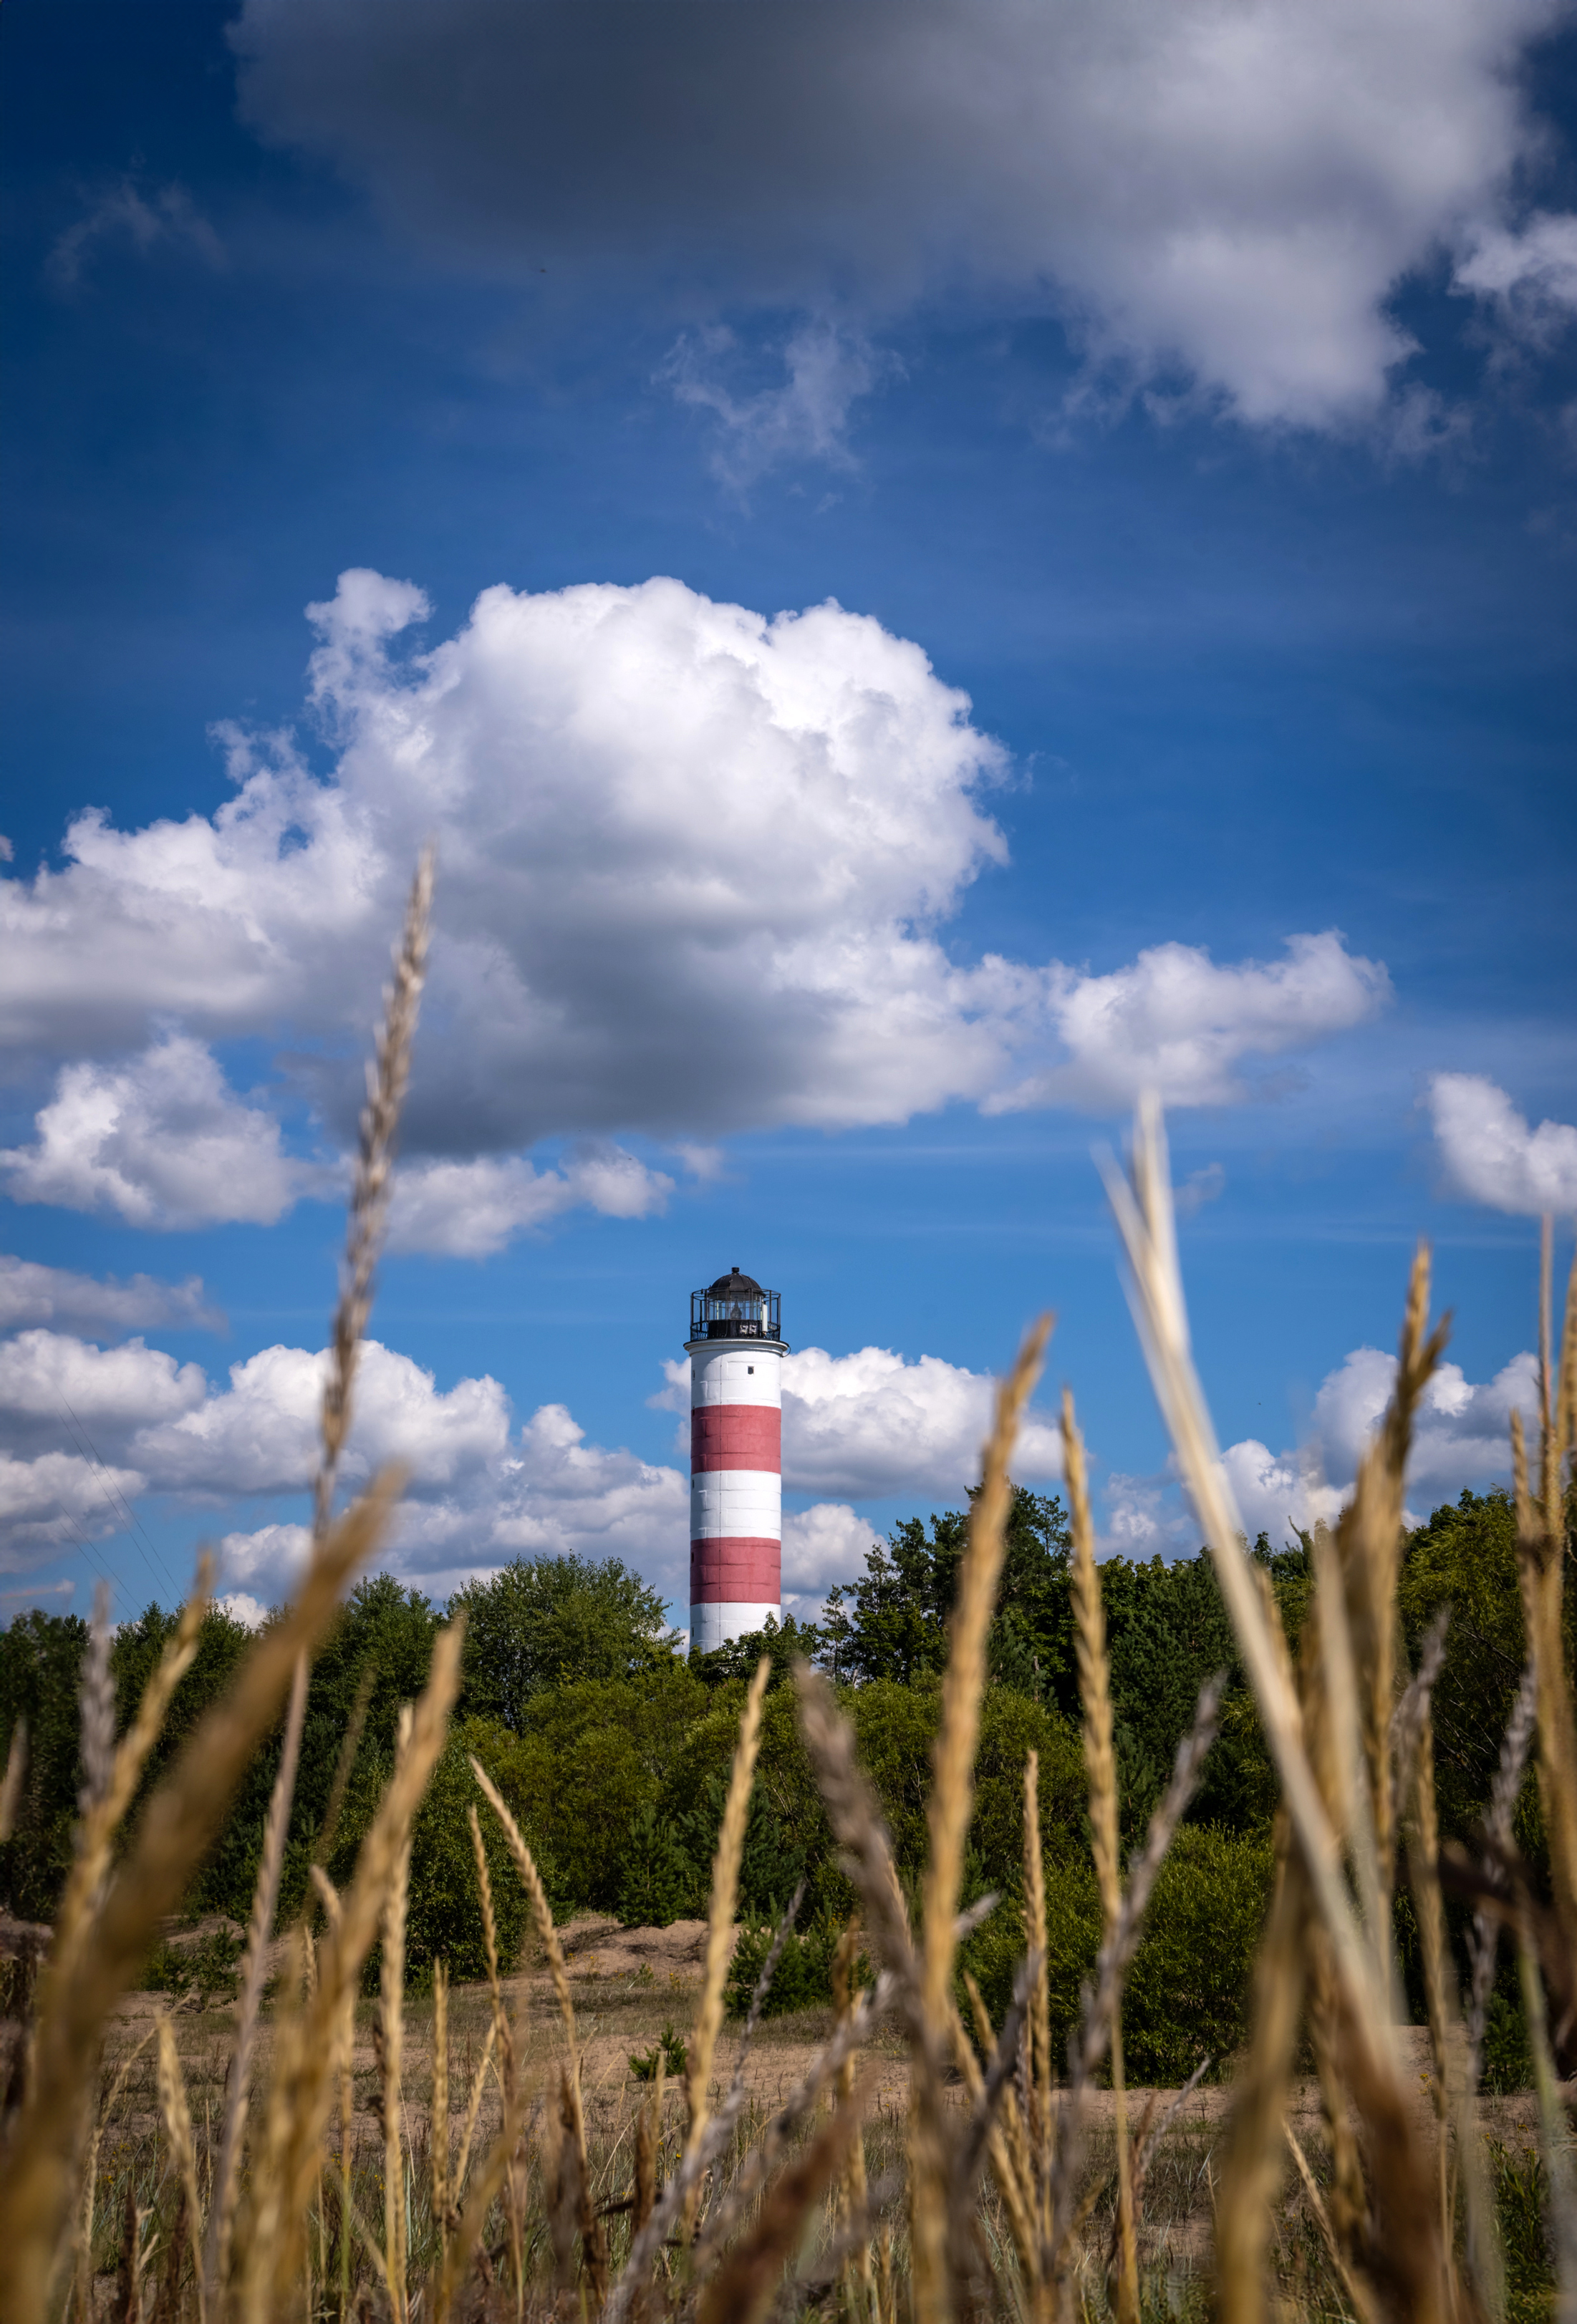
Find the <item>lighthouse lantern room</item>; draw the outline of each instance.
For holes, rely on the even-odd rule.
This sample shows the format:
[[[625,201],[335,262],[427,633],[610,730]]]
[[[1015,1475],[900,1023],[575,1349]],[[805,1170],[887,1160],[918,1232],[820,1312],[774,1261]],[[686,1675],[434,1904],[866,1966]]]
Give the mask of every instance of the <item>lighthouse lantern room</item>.
[[[692,1651],[708,1651],[781,1618],[781,1363],[789,1348],[781,1336],[780,1296],[735,1268],[705,1288],[691,1293],[688,1351],[691,1364],[691,1629]]]

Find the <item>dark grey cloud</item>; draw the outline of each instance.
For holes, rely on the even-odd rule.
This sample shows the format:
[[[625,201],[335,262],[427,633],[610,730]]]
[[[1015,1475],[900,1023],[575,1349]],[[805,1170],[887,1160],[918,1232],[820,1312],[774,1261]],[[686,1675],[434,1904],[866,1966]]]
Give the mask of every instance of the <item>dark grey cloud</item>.
[[[1523,51],[1563,14],[1555,0],[246,0],[235,29],[244,115],[260,134],[330,161],[394,222],[452,262],[540,281],[539,268],[607,266],[694,312],[728,300],[873,315],[947,290],[1056,305],[1099,355],[1147,369],[1181,365],[1248,419],[1326,424],[1372,410],[1409,344],[1386,310],[1398,281],[1448,245],[1472,251],[1500,224],[1511,174],[1535,149],[1517,83]]]

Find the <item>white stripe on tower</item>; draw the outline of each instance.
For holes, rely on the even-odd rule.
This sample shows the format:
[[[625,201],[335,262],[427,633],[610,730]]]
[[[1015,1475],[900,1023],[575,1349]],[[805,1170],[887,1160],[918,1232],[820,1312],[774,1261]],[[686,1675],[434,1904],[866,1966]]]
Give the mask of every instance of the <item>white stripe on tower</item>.
[[[707,1651],[781,1618],[781,1370],[784,1342],[763,1337],[732,1335],[693,1338],[687,1343],[691,1359],[691,1622],[692,1651]],[[714,1298],[730,1278],[722,1278],[705,1297]]]

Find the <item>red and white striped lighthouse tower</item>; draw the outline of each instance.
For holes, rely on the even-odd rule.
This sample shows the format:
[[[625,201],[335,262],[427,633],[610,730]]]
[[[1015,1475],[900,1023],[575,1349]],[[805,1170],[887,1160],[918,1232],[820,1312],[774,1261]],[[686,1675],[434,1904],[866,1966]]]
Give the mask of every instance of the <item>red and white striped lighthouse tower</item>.
[[[781,1364],[788,1347],[780,1335],[780,1294],[764,1288],[736,1268],[691,1296],[688,1351],[691,1360],[691,1648],[701,1653],[763,1628],[768,1616],[781,1620]]]

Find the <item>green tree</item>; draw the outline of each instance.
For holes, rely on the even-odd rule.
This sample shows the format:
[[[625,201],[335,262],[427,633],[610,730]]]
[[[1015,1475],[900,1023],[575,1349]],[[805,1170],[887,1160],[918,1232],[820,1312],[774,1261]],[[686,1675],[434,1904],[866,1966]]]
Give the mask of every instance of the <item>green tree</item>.
[[[450,1600],[450,1617],[463,1611],[468,1618],[460,1704],[464,1713],[494,1719],[519,1731],[533,1696],[566,1680],[609,1680],[631,1676],[673,1660],[677,1636],[667,1628],[663,1597],[617,1560],[591,1561],[571,1555],[513,1561],[489,1581],[470,1582]]]
[[[968,1538],[969,1514],[951,1510],[923,1520],[905,1519],[868,1555],[864,1577],[830,1591],[823,1626],[823,1656],[838,1678],[856,1681],[887,1680],[906,1685],[939,1674],[946,1663],[948,1622],[956,1592],[957,1572]],[[1044,1695],[1071,1665],[1071,1620],[1068,1590],[1069,1535],[1061,1501],[1016,1486],[1006,1529],[1004,1571],[989,1647],[992,1674],[1026,1693]]]
[[[26,1770],[14,1836],[0,1850],[0,1890],[18,1917],[38,1921],[51,1918],[70,1863],[78,1790],[81,1781],[78,1692],[88,1625],[76,1615],[53,1616],[33,1609],[16,1616],[0,1637],[0,1764],[4,1763],[18,1718],[27,1722]]]

